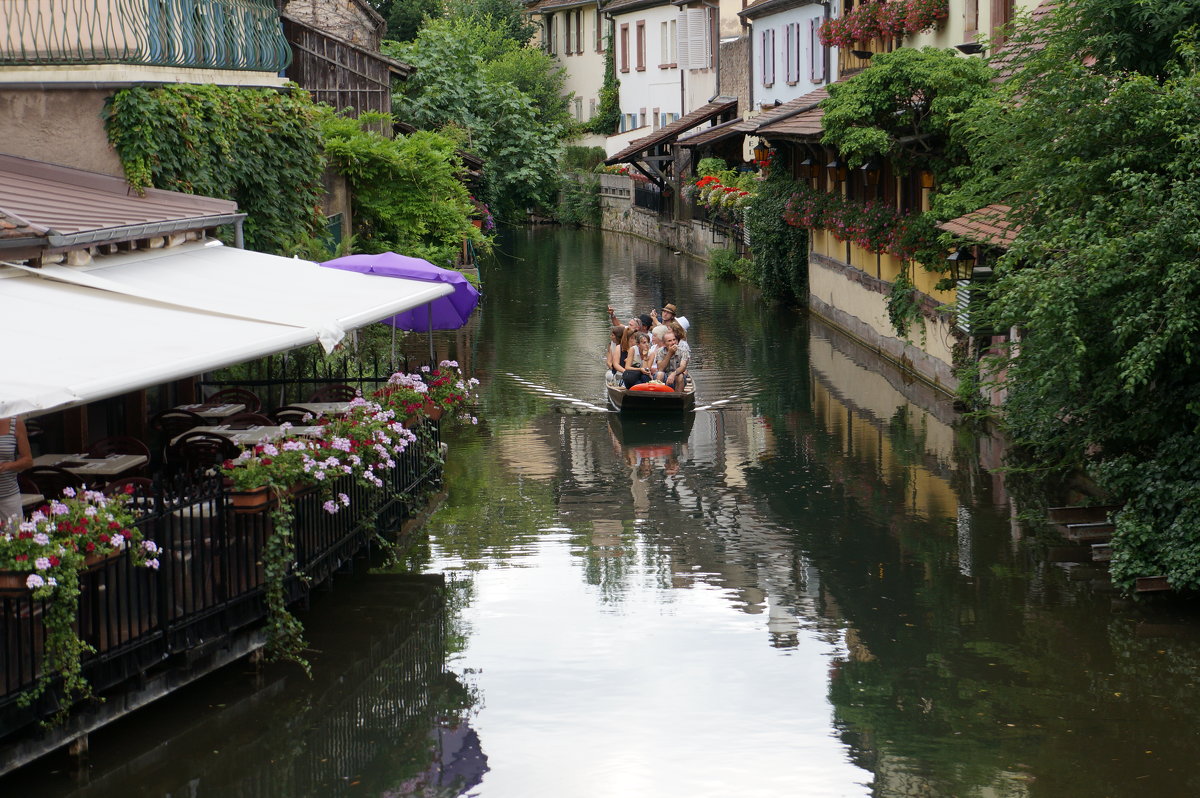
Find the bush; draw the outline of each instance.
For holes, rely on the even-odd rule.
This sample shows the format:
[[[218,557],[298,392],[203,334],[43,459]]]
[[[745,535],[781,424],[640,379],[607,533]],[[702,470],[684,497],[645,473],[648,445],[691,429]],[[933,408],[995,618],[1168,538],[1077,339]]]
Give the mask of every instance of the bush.
[[[601,210],[598,179],[590,175],[568,175],[563,178],[558,209],[558,218],[561,223],[579,226],[586,225],[599,226]]]
[[[604,162],[606,155],[603,147],[595,146],[591,147],[575,146],[565,146],[562,160],[562,167],[564,171],[576,171],[585,172],[594,171],[596,167]]]
[[[746,214],[746,226],[749,234],[754,260],[751,278],[762,290],[765,299],[772,302],[791,303],[806,297],[808,273],[808,235],[806,230],[789,225],[784,219],[789,199],[797,190],[798,184],[776,170],[761,184],[758,191],[751,199]]]
[[[750,275],[753,264],[747,259],[739,257],[735,250],[726,248],[711,250],[709,254],[710,259],[708,273],[708,278],[725,280],[734,279],[748,279]]]

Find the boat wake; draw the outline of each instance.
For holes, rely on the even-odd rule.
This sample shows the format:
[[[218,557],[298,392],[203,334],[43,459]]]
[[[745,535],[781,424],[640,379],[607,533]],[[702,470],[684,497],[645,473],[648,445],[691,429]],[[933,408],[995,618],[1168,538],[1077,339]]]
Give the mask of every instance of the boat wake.
[[[566,412],[579,413],[606,413],[613,412],[609,409],[559,392],[537,384],[510,372],[505,372],[507,376],[523,386],[533,391],[563,403],[561,409]]]

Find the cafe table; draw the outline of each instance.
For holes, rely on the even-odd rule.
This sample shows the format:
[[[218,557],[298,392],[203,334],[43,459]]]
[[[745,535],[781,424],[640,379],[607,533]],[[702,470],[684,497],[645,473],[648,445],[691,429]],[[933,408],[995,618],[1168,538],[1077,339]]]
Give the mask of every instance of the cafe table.
[[[100,458],[88,457],[84,454],[44,454],[34,459],[33,466],[57,466],[83,478],[100,477],[109,480],[117,478],[146,464],[149,460],[146,456],[138,454],[115,454]]]
[[[219,421],[245,411],[246,405],[239,403],[194,403],[177,406],[173,409],[185,410],[195,413],[208,420]]]
[[[197,426],[174,438],[173,443],[186,434],[200,432],[218,435],[224,437],[241,446],[248,446],[279,439],[288,436],[302,436],[309,437],[317,435],[323,427],[317,426],[293,426],[286,429],[281,426],[257,425],[245,426],[214,425],[210,426]]]
[[[323,416],[329,417],[344,416],[350,413],[350,402],[308,402],[296,403],[289,406],[306,409],[316,417]]]
[[[28,510],[44,502],[46,498],[40,493],[21,493],[20,497],[23,510]]]

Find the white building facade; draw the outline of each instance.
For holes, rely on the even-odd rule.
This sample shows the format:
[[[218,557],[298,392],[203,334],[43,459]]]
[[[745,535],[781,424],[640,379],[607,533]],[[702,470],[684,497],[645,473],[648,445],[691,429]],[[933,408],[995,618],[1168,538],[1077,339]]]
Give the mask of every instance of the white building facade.
[[[602,13],[597,0],[544,0],[531,8],[529,13],[540,26],[539,34],[543,49],[563,67],[566,75],[564,90],[573,95],[568,109],[575,120],[584,124],[596,115],[599,104],[599,96],[604,79],[607,38],[611,33],[611,24]],[[603,136],[589,135],[583,139],[582,144],[603,144]]]
[[[750,27],[748,52],[749,68],[750,108],[773,106],[803,96],[826,84],[837,65],[836,50],[822,44],[818,35],[819,28],[829,13],[829,6],[816,0],[760,0],[742,11],[740,15]]]

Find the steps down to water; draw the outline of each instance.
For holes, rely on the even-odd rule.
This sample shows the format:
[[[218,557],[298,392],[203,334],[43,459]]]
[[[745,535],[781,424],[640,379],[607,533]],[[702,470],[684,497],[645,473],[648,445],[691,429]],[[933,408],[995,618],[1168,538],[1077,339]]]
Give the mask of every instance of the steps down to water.
[[[1111,513],[1121,509],[1121,505],[1099,505],[1095,506],[1067,506],[1048,508],[1048,519],[1066,540],[1077,545],[1052,547],[1048,550],[1048,559],[1052,562],[1066,564],[1096,563],[1106,567],[1112,558],[1111,538],[1116,528],[1111,519]],[[1165,575],[1136,578],[1134,589],[1137,593],[1171,591],[1171,587]],[[1105,590],[1111,589],[1111,583],[1105,578],[1093,580],[1098,589]],[[1083,578],[1075,574],[1076,568],[1070,568],[1074,578]],[[1079,569],[1080,574],[1087,572]]]

